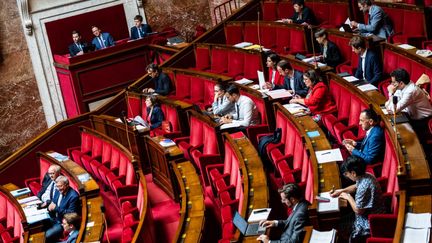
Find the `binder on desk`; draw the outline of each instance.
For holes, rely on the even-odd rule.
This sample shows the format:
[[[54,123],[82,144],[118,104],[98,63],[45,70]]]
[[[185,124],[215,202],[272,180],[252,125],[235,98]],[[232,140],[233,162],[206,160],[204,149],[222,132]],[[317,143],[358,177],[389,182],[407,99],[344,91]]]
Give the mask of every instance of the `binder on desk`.
[[[334,198],[330,196],[330,192],[324,192],[319,194],[320,197],[328,198],[331,201],[327,202],[318,202],[318,206],[317,211],[319,213],[329,213],[338,212],[340,211],[339,204],[339,199],[338,197]]]
[[[333,229],[329,231],[320,231],[313,229],[311,237],[309,241],[309,243],[334,243],[336,238],[336,231],[337,230]]]

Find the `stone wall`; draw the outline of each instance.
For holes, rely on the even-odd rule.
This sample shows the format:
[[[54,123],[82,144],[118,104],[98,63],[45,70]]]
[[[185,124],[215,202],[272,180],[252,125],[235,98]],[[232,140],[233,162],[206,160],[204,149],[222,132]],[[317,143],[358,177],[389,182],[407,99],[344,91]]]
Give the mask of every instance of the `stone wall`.
[[[27,45],[24,36],[16,2],[12,0],[0,1],[0,161],[43,131],[47,128],[37,85],[34,75]]]

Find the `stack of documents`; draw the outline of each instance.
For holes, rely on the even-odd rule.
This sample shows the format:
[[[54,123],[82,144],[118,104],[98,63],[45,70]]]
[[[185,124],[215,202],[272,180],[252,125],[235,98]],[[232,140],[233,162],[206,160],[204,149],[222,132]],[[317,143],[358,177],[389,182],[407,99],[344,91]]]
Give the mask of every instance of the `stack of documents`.
[[[175,146],[176,144],[175,142],[170,139],[164,139],[158,143],[163,147],[168,147]]]
[[[403,242],[406,243],[416,242],[417,243],[427,243],[430,241],[431,221],[431,213],[423,213],[417,214],[411,213],[407,213],[406,216],[404,233],[403,238]]]
[[[357,88],[364,92],[373,90],[377,90],[377,89],[374,85],[370,84],[365,84],[363,85],[357,86]]]
[[[330,200],[329,202],[318,202],[318,207],[317,212],[322,213],[327,213],[338,212],[340,211],[339,206],[339,198],[337,197],[334,198],[330,196],[330,192],[322,192],[324,193],[320,193],[319,196],[322,197],[326,198]]]
[[[416,48],[417,47],[407,44],[401,44],[397,46],[401,48],[402,48],[407,50]]]
[[[309,243],[334,243],[335,241],[336,235],[336,231],[337,230],[333,229],[329,231],[318,231],[314,229],[313,229],[311,237]]]
[[[282,106],[286,109],[292,114],[296,116],[299,116],[308,115],[310,112],[308,108],[299,104],[286,104]]]
[[[235,44],[234,47],[240,48],[244,48],[250,46],[254,45],[252,44],[254,43],[246,42],[240,42],[242,43]]]
[[[265,93],[273,99],[284,98],[292,97],[291,96],[293,95],[285,89],[277,89],[275,90],[268,91]]]
[[[239,80],[234,81],[239,84],[245,85],[253,83],[253,81],[245,78],[243,78]]]
[[[64,155],[57,152],[52,152],[47,154],[52,157],[58,161],[61,162],[68,160],[70,158],[66,155]]]
[[[318,67],[323,67],[327,65],[323,63],[318,61],[319,59],[319,58],[314,56],[312,57],[303,59],[302,61],[310,64],[314,64],[316,63]]]
[[[11,196],[18,197],[24,195],[25,195],[31,192],[29,188],[27,187],[25,188],[23,188],[11,191],[9,192],[13,195]]]

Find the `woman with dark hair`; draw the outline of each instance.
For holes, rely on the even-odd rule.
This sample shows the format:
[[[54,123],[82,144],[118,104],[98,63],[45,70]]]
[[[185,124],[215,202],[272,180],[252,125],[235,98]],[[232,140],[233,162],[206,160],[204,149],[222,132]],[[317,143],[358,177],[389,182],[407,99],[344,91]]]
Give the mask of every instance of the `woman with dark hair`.
[[[267,65],[269,72],[269,77],[268,81],[263,88],[272,90],[275,86],[279,85],[283,85],[284,81],[283,75],[282,77],[277,70],[277,63],[281,60],[279,56],[274,53],[272,53],[267,56],[266,66]]]
[[[324,29],[320,29],[314,34],[316,40],[320,45],[321,49],[320,53],[321,53],[317,61],[321,61],[330,66],[334,68],[341,63],[342,60],[340,52],[338,47],[333,42],[328,39],[328,34],[326,30]]]
[[[161,126],[164,119],[164,115],[162,110],[158,104],[156,96],[150,95],[152,96],[147,96],[145,101],[147,114],[146,119],[150,126],[151,131],[152,130]]]
[[[306,7],[304,3],[304,0],[293,0],[292,2],[294,10],[294,13],[292,17],[287,19],[285,19],[281,20],[285,23],[308,24],[313,25],[317,24],[316,23],[315,18],[313,13],[310,8]]]
[[[313,119],[317,122],[321,120],[321,114],[327,114],[332,113],[336,111],[336,106],[329,92],[328,88],[322,81],[320,77],[315,70],[309,69],[303,75],[303,80],[305,84],[308,88],[308,92],[305,99],[300,97],[301,96],[296,96],[290,100],[290,103],[296,103],[304,105],[308,107],[313,115],[314,115]]]
[[[333,197],[339,197],[348,201],[354,212],[355,216],[355,220],[354,220],[350,238],[350,242],[366,242],[366,238],[370,235],[370,227],[367,215],[385,213],[385,210],[382,198],[382,192],[379,184],[374,176],[368,173],[365,173],[366,167],[366,163],[360,158],[355,156],[351,156],[341,165],[341,173],[347,178],[355,182],[356,183],[343,189],[339,189],[334,191],[329,194]],[[355,194],[353,198],[352,194]]]

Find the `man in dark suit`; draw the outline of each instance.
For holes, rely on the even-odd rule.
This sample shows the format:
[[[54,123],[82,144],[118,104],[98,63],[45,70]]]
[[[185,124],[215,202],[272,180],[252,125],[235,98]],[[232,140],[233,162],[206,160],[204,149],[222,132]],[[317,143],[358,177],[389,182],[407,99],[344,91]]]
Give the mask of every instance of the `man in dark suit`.
[[[70,44],[68,50],[69,48],[70,57],[75,57],[73,56],[81,55],[85,53],[89,50],[88,44],[84,42],[81,42],[81,35],[78,31],[74,30],[73,32],[72,30],[72,38],[74,43]]]
[[[371,109],[365,109],[360,113],[359,124],[362,129],[366,131],[366,135],[363,139],[359,141],[355,141],[351,139],[347,139],[343,140],[343,143],[346,148],[351,154],[364,160],[366,164],[372,164],[377,162],[382,161],[384,152],[385,144],[384,133],[382,129],[379,124],[379,116]]]
[[[275,85],[274,89],[285,89],[289,91],[292,95],[298,95],[303,98],[307,96],[308,89],[303,81],[303,73],[294,70],[290,64],[290,63],[285,60],[282,60],[278,62],[277,66],[277,70],[281,76],[284,76],[284,84],[282,85]]]
[[[51,202],[53,198],[54,194],[54,193],[57,189],[56,188],[55,181],[60,174],[60,170],[61,170],[60,166],[56,165],[52,165],[48,168],[48,172],[45,175],[42,182],[42,187],[39,192],[38,191],[37,197],[41,199],[42,203],[41,207],[47,207]]]
[[[350,41],[349,44],[352,48],[352,51],[359,56],[358,66],[354,76],[359,79],[363,79],[372,84],[378,87],[378,83],[381,81],[382,75],[382,64],[380,59],[378,55],[371,50],[367,48],[364,39],[358,36],[354,36]]]
[[[144,24],[142,23],[143,19],[142,16],[138,15],[137,14],[134,18],[135,26],[134,25],[131,29],[131,39],[133,40],[142,38],[146,36],[150,33],[153,32],[148,24]]]
[[[94,35],[95,36],[92,41],[92,45],[96,48],[94,49],[97,50],[103,49],[107,47],[114,46],[115,44],[113,37],[109,34],[110,33],[104,32],[102,33],[100,29],[96,26],[92,26],[92,32]]]
[[[51,217],[51,227],[47,230],[45,234],[47,242],[54,242],[58,240],[62,235],[63,229],[62,224],[62,220],[65,214],[70,213],[78,213],[80,208],[79,207],[80,205],[79,196],[77,192],[71,188],[70,188],[68,179],[64,176],[59,176],[56,180],[56,186],[58,190],[55,193],[52,201],[48,207],[48,211]]]
[[[170,92],[171,80],[168,75],[167,75],[161,71],[157,64],[151,63],[146,68],[147,72],[153,81],[155,89],[151,88],[146,88],[142,91],[145,93],[156,93],[162,95],[166,95]]]
[[[309,204],[304,198],[303,200],[302,192],[297,184],[287,184],[278,190],[280,194],[282,202],[292,209],[291,215],[285,220],[267,220],[259,223],[263,226],[267,228],[272,227],[278,227],[283,228],[283,232],[279,240],[271,240],[271,242],[280,243],[286,242],[293,243],[297,243],[302,241],[301,236],[303,229],[309,222],[308,208]],[[265,243],[269,242],[269,237],[263,234],[256,239]]]
[[[64,241],[58,242],[61,243],[75,243],[79,233],[81,218],[77,213],[68,213],[63,216],[62,224],[64,231],[69,233],[67,237]]]

